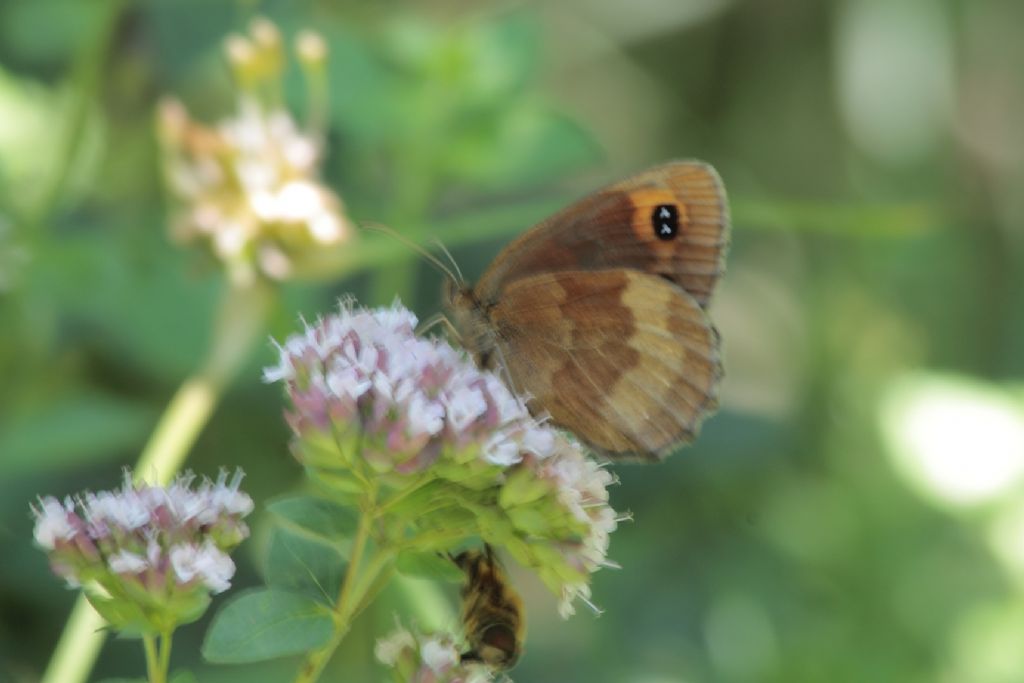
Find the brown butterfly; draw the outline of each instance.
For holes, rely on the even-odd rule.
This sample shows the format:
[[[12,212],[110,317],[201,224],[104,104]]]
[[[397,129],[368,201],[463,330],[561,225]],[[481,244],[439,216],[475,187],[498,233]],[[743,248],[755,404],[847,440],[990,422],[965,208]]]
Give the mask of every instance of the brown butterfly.
[[[444,298],[463,343],[482,368],[504,367],[514,389],[531,397],[530,409],[571,432],[595,450],[611,458],[660,459],[695,436],[702,420],[716,407],[722,371],[719,336],[705,312],[714,287],[723,272],[729,237],[729,217],[724,188],[718,175],[709,165],[694,161],[676,161],[660,165],[598,191],[531,228],[503,250],[474,288],[449,280]]]

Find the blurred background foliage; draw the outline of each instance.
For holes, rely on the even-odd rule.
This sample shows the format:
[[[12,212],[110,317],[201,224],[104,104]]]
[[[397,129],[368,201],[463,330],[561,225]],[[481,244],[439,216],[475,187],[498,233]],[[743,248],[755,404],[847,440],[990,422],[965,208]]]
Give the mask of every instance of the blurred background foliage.
[[[75,596],[49,574],[43,554],[32,547],[28,507],[35,495],[113,486],[137,454],[178,384],[204,357],[224,278],[213,266],[171,244],[153,123],[156,100],[171,93],[207,122],[230,114],[235,96],[221,52],[222,39],[262,12],[287,34],[313,27],[329,42],[330,111],[326,181],[342,195],[354,220],[384,223],[416,243],[439,237],[472,279],[510,237],[586,190],[667,158],[696,157],[711,161],[725,178],[734,213],[734,249],[713,311],[726,345],[724,403],[697,443],[658,467],[621,467],[612,503],[636,517],[613,536],[611,554],[624,569],[599,573],[593,594],[606,613],[559,621],[550,596],[523,572],[514,572],[528,600],[530,638],[514,680],[673,683],[700,681],[1024,681],[1024,83],[1024,3],[951,0],[567,0],[559,3],[152,0],[3,0],[0,4],[0,578],[0,681],[34,681],[45,665]],[[300,482],[276,390],[258,381],[271,346],[259,344],[193,449],[188,466],[202,473],[240,464],[259,503]],[[378,234],[360,234],[337,277],[282,287],[268,332],[281,337],[349,291],[366,303],[387,303],[398,293],[425,318],[438,310],[439,275],[401,243]],[[361,621],[326,680],[378,681],[370,652],[410,596],[397,591]],[[192,667],[203,681],[287,681],[295,662],[236,668],[203,665],[197,653],[205,622],[181,630],[175,646],[175,667]],[[94,678],[137,675],[143,664],[135,642],[108,642]],[[266,525],[257,522],[256,537],[242,549],[236,587],[255,585]],[[284,96],[294,111],[304,110],[301,77],[287,78]]]

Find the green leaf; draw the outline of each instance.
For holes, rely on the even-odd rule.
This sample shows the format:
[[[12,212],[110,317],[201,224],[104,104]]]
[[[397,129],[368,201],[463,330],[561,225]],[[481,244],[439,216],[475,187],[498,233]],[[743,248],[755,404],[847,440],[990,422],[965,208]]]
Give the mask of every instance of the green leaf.
[[[465,577],[463,572],[451,559],[435,553],[424,552],[404,551],[397,558],[396,567],[401,574],[410,577],[457,583],[461,583]]]
[[[345,572],[346,561],[337,546],[282,528],[275,528],[269,546],[265,572],[267,583],[276,588],[302,593],[329,605],[335,601]]]
[[[41,471],[54,471],[73,464],[118,457],[128,450],[133,450],[142,442],[156,417],[152,410],[133,401],[128,401],[98,393],[82,393],[64,398],[40,411],[6,420],[0,426],[0,453],[3,453],[2,468],[6,475],[17,475]]]
[[[258,589],[242,593],[228,603],[218,612],[206,634],[201,652],[208,661],[216,663],[240,663],[261,661],[286,656],[300,654],[323,645],[330,639],[333,631],[333,621],[328,610],[312,599],[305,596],[273,589]]]
[[[278,499],[268,504],[266,508],[289,524],[315,536],[331,541],[340,541],[350,539],[354,534],[358,524],[357,514],[350,508],[338,505],[325,499],[311,496],[292,496]]]

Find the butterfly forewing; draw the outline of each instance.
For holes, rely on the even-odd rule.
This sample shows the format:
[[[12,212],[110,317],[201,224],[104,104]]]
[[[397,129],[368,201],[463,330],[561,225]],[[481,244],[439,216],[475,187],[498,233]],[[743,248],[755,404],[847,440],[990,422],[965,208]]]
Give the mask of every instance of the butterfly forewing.
[[[484,305],[500,298],[502,289],[513,280],[535,274],[572,270],[595,270],[625,268],[660,276],[684,288],[703,307],[707,306],[715,285],[724,270],[724,259],[729,239],[729,216],[722,182],[712,167],[697,161],[677,161],[658,166],[596,192],[539,224],[509,245],[485,274],[475,291]]]

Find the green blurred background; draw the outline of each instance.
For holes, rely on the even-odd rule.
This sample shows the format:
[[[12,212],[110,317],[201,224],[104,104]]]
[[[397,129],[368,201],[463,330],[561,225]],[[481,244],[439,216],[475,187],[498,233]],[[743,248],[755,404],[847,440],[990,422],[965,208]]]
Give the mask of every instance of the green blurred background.
[[[197,118],[212,121],[232,112],[234,96],[220,41],[262,12],[288,35],[310,26],[330,43],[330,133],[325,178],[343,197],[354,220],[384,222],[415,241],[440,237],[473,279],[511,236],[591,188],[668,158],[699,157],[716,165],[726,182],[734,215],[733,248],[713,311],[725,343],[724,404],[695,444],[657,467],[619,467],[612,503],[635,516],[613,535],[610,554],[624,568],[596,575],[593,598],[606,612],[559,621],[550,595],[524,572],[513,572],[529,603],[529,640],[514,680],[661,683],[712,681],[925,681],[987,683],[1024,681],[1024,57],[1023,3],[944,0],[570,0],[559,2],[295,2],[2,0],[0,21],[0,681],[34,681],[41,674],[75,596],[48,572],[44,555],[32,546],[29,505],[35,496],[114,486],[138,453],[177,386],[202,361],[225,278],[214,267],[171,243],[152,115],[160,95],[179,96]],[[300,469],[288,454],[280,391],[258,379],[273,350],[260,343],[190,454],[189,466],[203,474],[239,464],[258,503],[302,482]],[[280,338],[349,291],[365,303],[386,303],[397,292],[425,318],[439,309],[439,276],[398,243],[371,234],[360,239],[345,277],[283,287],[267,332]],[[324,681],[376,681],[371,645],[408,601],[396,592],[362,620]],[[203,681],[289,681],[295,661],[252,667],[205,666],[197,653],[207,619],[178,632],[173,666],[192,667]],[[108,642],[94,678],[140,675],[144,663],[136,641]],[[266,518],[256,515],[254,539],[239,551],[236,587],[256,585]],[[295,110],[303,109],[302,80],[294,72],[284,89]]]

